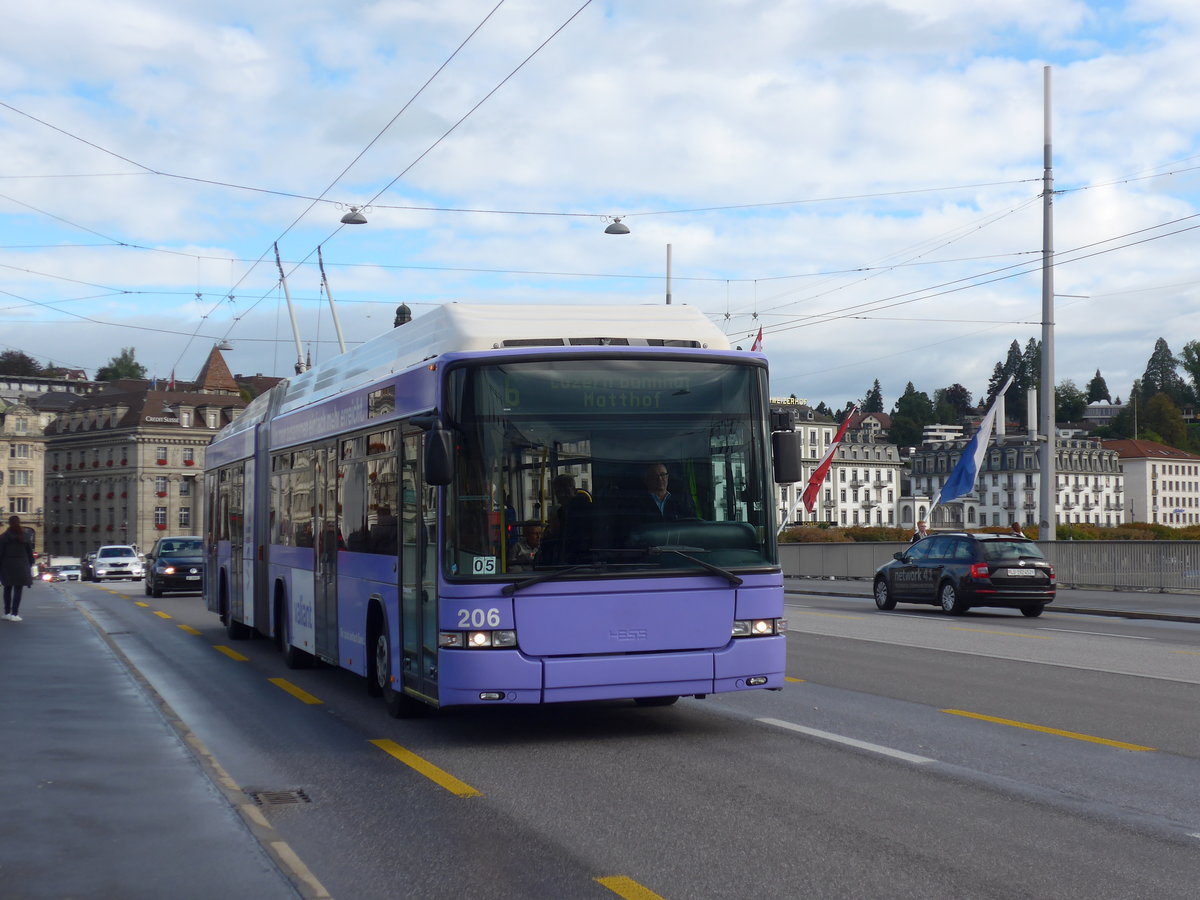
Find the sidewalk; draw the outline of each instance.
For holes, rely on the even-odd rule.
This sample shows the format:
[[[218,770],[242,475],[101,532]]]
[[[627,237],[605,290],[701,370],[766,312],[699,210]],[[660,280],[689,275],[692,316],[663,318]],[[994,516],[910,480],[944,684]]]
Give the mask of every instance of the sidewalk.
[[[294,898],[300,896],[170,723],[171,712],[127,667],[81,607],[53,586],[39,584],[24,592],[20,612],[24,622],[0,621],[0,798],[0,899],[11,900],[116,897],[131,900],[170,897],[184,900],[219,897]]]
[[[1195,594],[1081,589],[1059,586],[1055,601],[1046,607],[1047,611],[1084,614],[1128,618],[1200,623],[1200,595]],[[785,579],[785,593],[790,594],[810,594],[859,598],[868,603],[872,603],[872,582],[867,579],[827,579],[790,577]]]

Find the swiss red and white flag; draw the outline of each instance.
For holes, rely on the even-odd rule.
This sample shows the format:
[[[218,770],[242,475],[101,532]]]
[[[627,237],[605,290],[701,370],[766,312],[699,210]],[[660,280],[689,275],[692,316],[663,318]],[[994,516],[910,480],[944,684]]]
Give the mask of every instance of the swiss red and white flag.
[[[168,388],[169,391],[173,391],[175,388],[175,372],[174,367],[171,372]]]
[[[756,337],[752,345],[751,350],[753,352],[759,352],[762,350],[763,342],[763,334],[761,326],[760,327]]]
[[[813,472],[802,495],[802,501],[805,507],[810,514],[814,511],[820,490],[838,448],[852,419],[857,414],[858,408],[854,407],[845,416],[834,438],[821,461]]]

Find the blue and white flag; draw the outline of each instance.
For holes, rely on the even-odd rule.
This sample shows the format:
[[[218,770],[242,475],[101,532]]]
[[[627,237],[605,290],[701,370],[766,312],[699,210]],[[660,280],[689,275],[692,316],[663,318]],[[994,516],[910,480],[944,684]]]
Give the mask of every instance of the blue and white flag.
[[[992,434],[999,399],[1003,396],[1013,381],[1013,376],[1009,376],[981,423],[979,428],[964,449],[960,459],[942,488],[937,501],[939,505],[952,501],[972,491]]]

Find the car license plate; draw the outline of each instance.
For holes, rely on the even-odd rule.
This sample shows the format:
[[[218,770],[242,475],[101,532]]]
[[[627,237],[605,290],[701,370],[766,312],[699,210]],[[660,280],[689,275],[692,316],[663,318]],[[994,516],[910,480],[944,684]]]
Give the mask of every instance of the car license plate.
[[[1029,569],[1021,568],[1017,569],[1009,568],[1007,571],[1007,575],[1011,577],[1030,576],[1036,576],[1038,573],[1036,569]]]
[[[187,577],[186,575],[186,580],[200,580],[201,576],[199,575],[188,575]]]

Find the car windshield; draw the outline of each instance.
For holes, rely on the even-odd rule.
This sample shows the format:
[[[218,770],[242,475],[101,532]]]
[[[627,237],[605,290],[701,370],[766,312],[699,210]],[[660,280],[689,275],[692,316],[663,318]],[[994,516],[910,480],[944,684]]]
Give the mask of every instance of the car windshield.
[[[105,548],[99,551],[99,558],[122,558],[134,556],[134,552],[130,548],[113,547],[109,548]]]
[[[160,545],[158,555],[187,556],[199,557],[203,555],[203,543],[201,539],[178,539],[165,541]]]
[[[1004,541],[982,541],[984,558],[989,561],[997,561],[1011,559],[1030,558],[1041,559],[1045,558],[1039,546],[1031,541],[1019,541],[1008,540]]]

